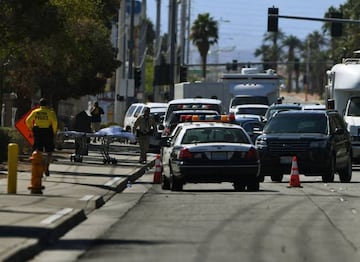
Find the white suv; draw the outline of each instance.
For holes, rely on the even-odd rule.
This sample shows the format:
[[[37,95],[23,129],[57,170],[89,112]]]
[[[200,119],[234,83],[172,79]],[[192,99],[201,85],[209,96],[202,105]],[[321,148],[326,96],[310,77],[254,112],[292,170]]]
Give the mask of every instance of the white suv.
[[[158,103],[150,102],[148,103],[135,103],[131,105],[130,106],[127,111],[125,115],[124,121],[124,125],[123,126],[126,131],[131,132],[132,132],[133,127],[134,123],[139,116],[143,113],[145,107],[149,107],[150,109],[150,113],[155,112],[157,112],[162,109],[165,111],[168,105],[167,103]]]

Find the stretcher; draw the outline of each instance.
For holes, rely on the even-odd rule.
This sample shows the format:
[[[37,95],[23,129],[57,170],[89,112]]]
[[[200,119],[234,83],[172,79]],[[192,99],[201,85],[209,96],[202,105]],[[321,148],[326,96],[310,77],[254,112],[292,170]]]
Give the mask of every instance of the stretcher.
[[[122,142],[127,141],[132,143],[136,143],[136,138],[134,134],[125,131],[122,127],[118,126],[111,126],[106,128],[100,129],[98,132],[92,133],[73,131],[64,131],[58,132],[58,136],[64,141],[73,139],[75,142],[75,153],[71,154],[70,159],[71,162],[83,162],[83,157],[88,155],[90,140],[95,138],[99,140],[101,144],[100,149],[104,164],[117,164],[117,160],[110,156],[110,144],[114,142]]]

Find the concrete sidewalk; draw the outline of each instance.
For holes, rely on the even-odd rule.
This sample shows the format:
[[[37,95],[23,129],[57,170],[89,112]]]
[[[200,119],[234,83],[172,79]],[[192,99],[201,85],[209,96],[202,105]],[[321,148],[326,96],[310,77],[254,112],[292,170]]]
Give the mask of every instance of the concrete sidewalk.
[[[84,157],[83,162],[70,162],[70,155],[64,157],[64,153],[54,155],[54,161],[50,167],[50,176],[44,178],[42,184],[45,188],[41,195],[31,194],[28,188],[31,177],[31,170],[17,171],[17,194],[7,194],[7,187],[8,181],[6,177],[0,180],[0,261],[26,261],[41,251],[44,245],[53,243],[67,232],[86,220],[89,214],[103,205],[115,195],[123,190],[128,184],[142,176],[148,168],[153,167],[156,154],[149,154],[148,164],[138,164],[139,153],[129,150],[124,146],[111,155],[117,160],[117,165],[103,164],[101,155],[95,152],[90,152],[88,156]]]

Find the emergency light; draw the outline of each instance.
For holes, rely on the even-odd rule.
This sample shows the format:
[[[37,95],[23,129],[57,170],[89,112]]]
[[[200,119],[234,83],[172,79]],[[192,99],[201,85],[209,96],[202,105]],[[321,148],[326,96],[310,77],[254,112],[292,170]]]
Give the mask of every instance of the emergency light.
[[[180,118],[180,122],[222,122],[227,123],[232,121],[231,116],[227,115],[182,115]]]

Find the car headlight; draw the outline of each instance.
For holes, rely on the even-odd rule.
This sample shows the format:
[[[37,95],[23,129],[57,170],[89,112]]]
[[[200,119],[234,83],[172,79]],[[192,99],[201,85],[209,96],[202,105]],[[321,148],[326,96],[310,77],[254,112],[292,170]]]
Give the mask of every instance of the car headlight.
[[[257,149],[262,149],[267,147],[267,143],[266,139],[258,139],[255,141],[255,145]]]
[[[326,147],[328,143],[327,144],[327,140],[322,140],[320,141],[315,141],[311,142],[309,146],[311,147],[309,148],[324,148]]]

